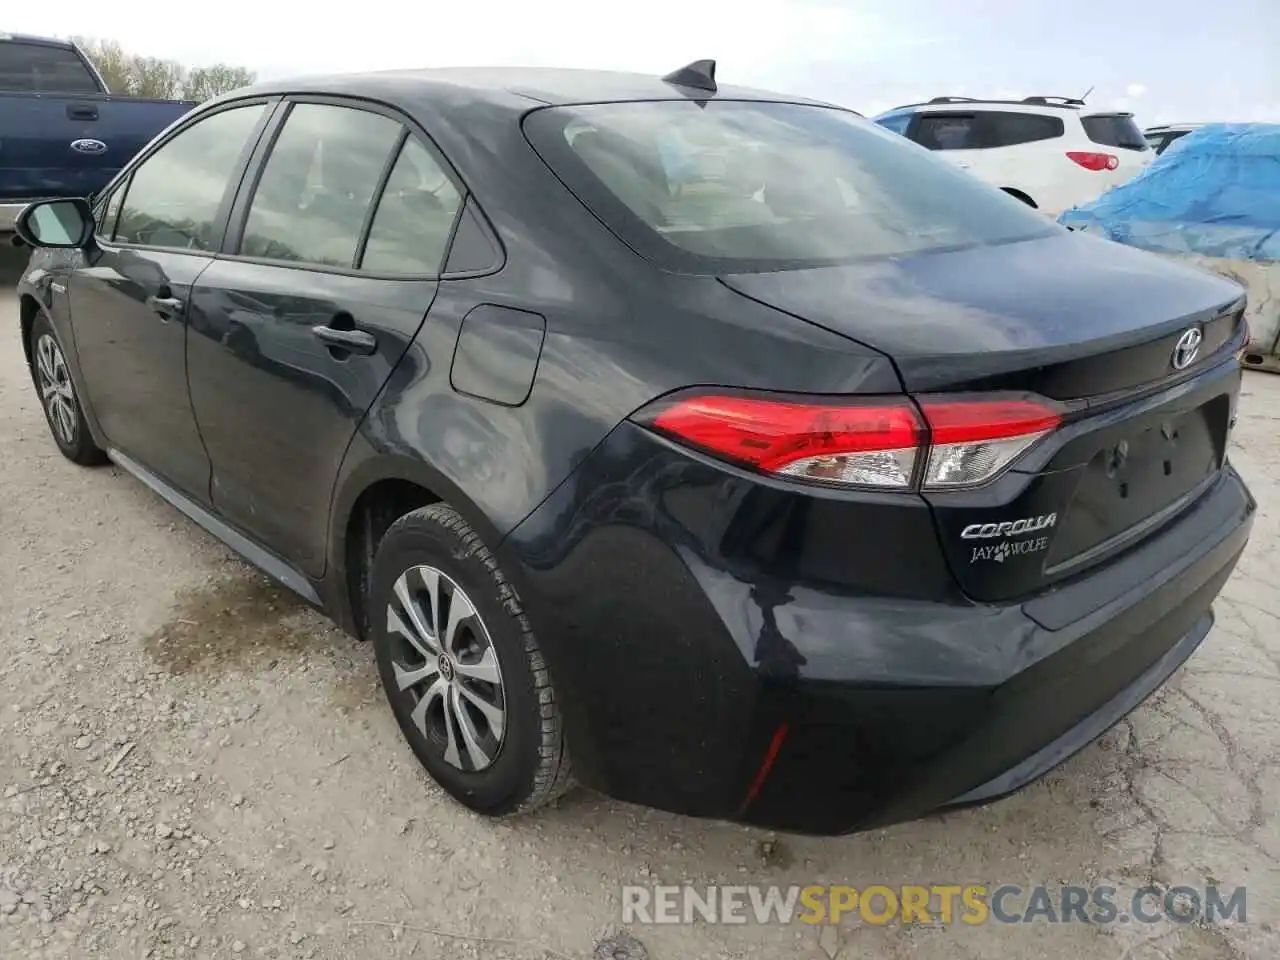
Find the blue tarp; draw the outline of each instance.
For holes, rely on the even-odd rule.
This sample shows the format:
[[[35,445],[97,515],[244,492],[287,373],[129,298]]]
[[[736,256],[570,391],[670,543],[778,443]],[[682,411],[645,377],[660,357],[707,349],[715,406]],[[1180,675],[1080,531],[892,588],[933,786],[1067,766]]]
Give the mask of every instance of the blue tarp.
[[[1118,242],[1157,252],[1260,261],[1280,261],[1280,124],[1210,124],[1178,139],[1137,178],[1111,190],[1092,203],[1062,213],[1058,222],[1071,227],[1096,232]]]

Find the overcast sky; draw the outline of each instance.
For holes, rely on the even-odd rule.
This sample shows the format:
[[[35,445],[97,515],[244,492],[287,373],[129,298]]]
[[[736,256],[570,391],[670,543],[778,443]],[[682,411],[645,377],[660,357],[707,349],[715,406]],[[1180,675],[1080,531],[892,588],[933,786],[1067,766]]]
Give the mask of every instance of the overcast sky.
[[[178,59],[192,65],[223,61],[251,67],[263,78],[305,73],[454,65],[552,65],[664,72],[695,58],[715,57],[720,79],[835,101],[870,115],[901,103],[938,94],[1008,96],[1036,93],[1079,95],[1092,85],[1091,105],[1132,109],[1142,125],[1179,120],[1280,120],[1280,0],[681,0],[463,0],[362,0],[305,4],[287,0],[218,0],[212,3],[82,0],[57,0],[49,3],[7,2],[0,29],[48,35],[76,34],[117,40],[134,52]]]

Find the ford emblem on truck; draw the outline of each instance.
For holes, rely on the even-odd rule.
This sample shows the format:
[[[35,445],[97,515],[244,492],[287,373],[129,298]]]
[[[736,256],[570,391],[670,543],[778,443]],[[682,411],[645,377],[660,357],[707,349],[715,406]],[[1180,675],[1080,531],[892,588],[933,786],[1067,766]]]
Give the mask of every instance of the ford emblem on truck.
[[[74,140],[70,145],[71,149],[82,154],[95,155],[99,155],[105,153],[107,149],[107,145],[100,140],[88,138]]]

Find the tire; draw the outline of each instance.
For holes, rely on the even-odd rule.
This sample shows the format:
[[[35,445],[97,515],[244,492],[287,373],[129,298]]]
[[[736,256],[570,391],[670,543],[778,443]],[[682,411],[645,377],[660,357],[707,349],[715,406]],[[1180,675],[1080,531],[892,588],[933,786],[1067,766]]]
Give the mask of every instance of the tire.
[[[376,552],[370,589],[372,635],[380,679],[399,726],[420,763],[453,798],[477,813],[496,817],[529,812],[558,798],[574,784],[556,696],[545,662],[517,596],[482,539],[453,508],[437,503],[409,513],[390,526]]]
[[[42,311],[37,314],[31,329],[31,374],[53,438],[62,454],[69,460],[81,466],[95,466],[108,462],[105,453],[95,442],[89,428],[60,342],[46,314]]]

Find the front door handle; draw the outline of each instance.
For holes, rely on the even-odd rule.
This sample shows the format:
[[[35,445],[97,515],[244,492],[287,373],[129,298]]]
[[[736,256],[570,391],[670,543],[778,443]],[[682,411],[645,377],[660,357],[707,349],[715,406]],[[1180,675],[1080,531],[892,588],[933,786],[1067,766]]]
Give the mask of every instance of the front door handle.
[[[172,319],[181,315],[185,303],[182,299],[171,296],[147,296],[146,305],[165,320]]]
[[[377,341],[373,334],[363,330],[353,329],[341,329],[326,325],[317,325],[312,328],[313,334],[323,341],[331,348],[361,355],[371,355],[377,350]]]

